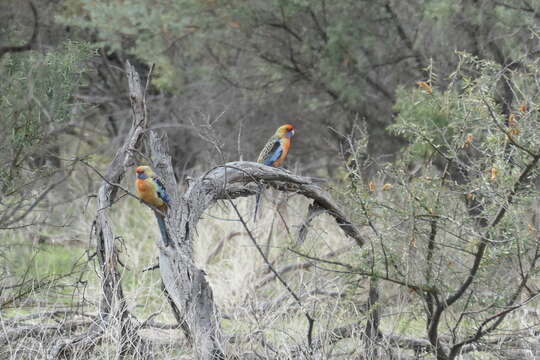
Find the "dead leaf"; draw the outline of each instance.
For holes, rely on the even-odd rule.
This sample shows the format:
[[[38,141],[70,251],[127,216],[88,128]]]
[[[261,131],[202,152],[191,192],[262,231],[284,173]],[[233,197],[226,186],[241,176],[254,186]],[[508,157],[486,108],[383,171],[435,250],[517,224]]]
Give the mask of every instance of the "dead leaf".
[[[427,82],[423,81],[417,81],[416,84],[418,86],[427,93],[432,94],[432,88]]]
[[[492,167],[491,170],[491,180],[493,181],[497,179],[498,169],[494,167]]]
[[[472,143],[474,138],[473,134],[468,133],[465,139],[465,141],[463,147],[465,148],[470,146]]]

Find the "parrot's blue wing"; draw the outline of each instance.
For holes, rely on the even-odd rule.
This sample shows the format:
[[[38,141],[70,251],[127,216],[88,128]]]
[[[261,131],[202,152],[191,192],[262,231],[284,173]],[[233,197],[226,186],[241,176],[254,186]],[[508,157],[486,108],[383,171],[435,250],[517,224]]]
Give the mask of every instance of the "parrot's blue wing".
[[[280,140],[277,140],[274,144],[270,152],[269,151],[269,156],[263,163],[268,166],[272,166],[273,163],[278,159],[279,159],[283,151]]]
[[[154,180],[156,182],[157,186],[157,193],[158,195],[165,203],[169,204],[170,200],[170,198],[166,191],[165,187],[161,180],[160,179],[156,177]]]

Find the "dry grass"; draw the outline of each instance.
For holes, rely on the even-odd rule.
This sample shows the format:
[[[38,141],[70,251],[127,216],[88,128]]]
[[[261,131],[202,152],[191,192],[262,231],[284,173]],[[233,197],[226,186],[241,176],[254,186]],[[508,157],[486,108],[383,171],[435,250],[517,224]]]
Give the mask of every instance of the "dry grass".
[[[302,300],[303,309],[296,303],[280,283],[268,278],[271,274],[232,210],[223,202],[208,211],[198,227],[194,245],[195,261],[208,275],[217,305],[225,318],[222,325],[226,337],[231,338],[231,351],[239,354],[254,346],[260,348],[261,337],[280,349],[305,342],[307,327],[303,311],[317,314],[316,335],[321,332],[320,327],[343,321],[356,306],[353,302],[344,307],[341,295],[345,294],[349,285],[340,275],[314,268],[286,271],[283,276]],[[23,303],[16,303],[2,313],[1,321],[5,324],[15,316],[24,316],[57,308],[65,308],[87,313],[95,313],[100,297],[99,272],[94,261],[85,262],[93,253],[94,243],[87,241],[95,211],[92,203],[82,199],[71,204],[70,211],[79,215],[63,228],[55,229],[44,228],[36,236],[35,229],[2,233],[5,258],[17,259],[6,264],[6,280],[20,278],[28,271],[27,277],[38,279],[56,274],[60,276],[68,274],[61,282],[61,291],[54,287],[35,288]],[[160,236],[152,212],[133,199],[125,197],[114,205],[111,216],[121,254],[123,285],[130,310],[142,321],[152,317],[152,321],[164,324],[174,324],[174,318],[162,293],[159,270],[142,271],[157,263],[156,239]],[[271,191],[267,190],[259,218],[255,224],[252,219],[253,199],[237,200],[238,206],[257,238],[257,242],[268,251],[268,257],[277,269],[307,262],[304,258],[297,256],[287,249],[291,247],[314,256],[320,256],[353,243],[341,233],[331,218],[324,216],[312,224],[310,233],[302,246],[296,246],[298,230],[307,207],[305,201],[297,196],[281,202],[278,209]],[[153,328],[141,331],[144,336],[165,345],[164,357],[185,341],[179,330],[162,330]],[[108,346],[100,346],[100,357],[107,358]],[[44,357],[46,348],[42,346],[36,351]],[[10,349],[5,355],[14,356],[18,350]]]
[[[228,353],[244,358],[250,353],[256,353],[263,357],[272,358],[296,355],[306,348],[307,322],[304,315],[307,311],[315,320],[314,338],[321,347],[323,358],[351,358],[365,350],[361,337],[366,317],[367,279],[335,271],[343,269],[332,265],[312,262],[294,253],[290,249],[324,259],[328,253],[342,250],[333,260],[354,264],[363,263],[365,251],[358,248],[353,241],[345,237],[332,218],[324,215],[313,222],[305,242],[298,245],[297,235],[308,205],[301,196],[293,196],[286,200],[267,190],[259,220],[252,222],[253,199],[241,199],[236,202],[243,216],[270,260],[301,300],[301,306],[271,274],[232,209],[223,201],[208,211],[199,223],[194,243],[195,261],[206,273],[213,290],[216,304],[224,319],[221,323],[224,335],[228,342]],[[2,255],[4,259],[2,285],[20,278],[33,279],[29,294],[4,309],[0,315],[0,327],[6,329],[14,323],[10,320],[61,308],[95,315],[100,297],[99,273],[95,261],[85,262],[96,245],[87,241],[95,209],[83,199],[72,204],[71,212],[79,214],[67,227],[58,229],[45,228],[36,235],[32,230],[2,233]],[[123,286],[130,311],[142,321],[151,318],[154,323],[175,325],[175,320],[162,293],[159,270],[142,271],[157,262],[156,240],[160,234],[151,211],[133,199],[126,197],[115,204],[111,217],[121,253]],[[381,283],[382,322],[381,330],[386,333],[410,336],[423,336],[425,321],[422,307],[414,293],[388,283]],[[190,359],[190,351],[180,330],[149,327],[140,331],[141,335],[156,345],[156,359],[180,358]],[[44,358],[48,351],[47,339],[59,332],[52,331],[41,337],[29,336],[0,348],[0,358]],[[516,328],[522,328],[536,321],[536,304],[531,304],[529,314],[516,313],[509,323]],[[355,323],[360,325],[348,339],[337,342],[331,340],[332,329]],[[113,359],[116,351],[114,341],[96,347],[92,359]],[[52,325],[68,320],[60,315],[53,317],[21,321],[19,325]],[[42,287],[36,287],[41,281],[55,276],[60,279]],[[61,336],[71,336],[84,329],[83,325]],[[92,320],[84,316],[69,318],[83,323]],[[117,336],[112,330],[110,340]]]

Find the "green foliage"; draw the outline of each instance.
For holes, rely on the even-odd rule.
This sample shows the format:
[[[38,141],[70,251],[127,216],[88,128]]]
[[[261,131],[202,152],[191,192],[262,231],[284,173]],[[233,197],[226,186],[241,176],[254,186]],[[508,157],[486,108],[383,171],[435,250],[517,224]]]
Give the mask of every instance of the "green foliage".
[[[457,156],[457,152],[464,148],[468,135],[477,140],[483,140],[478,144],[485,148],[490,144],[501,145],[501,136],[493,137],[485,123],[493,125],[494,119],[500,124],[504,123],[495,100],[497,93],[501,66],[489,61],[482,61],[468,54],[460,54],[460,61],[458,70],[451,75],[449,87],[441,91],[437,88],[435,81],[434,88],[426,82],[419,82],[418,88],[412,90],[401,87],[397,90],[397,98],[394,110],[399,114],[395,123],[388,127],[390,132],[407,138],[410,142],[409,150],[416,156],[421,156],[434,151],[443,152],[450,157]],[[474,75],[470,75],[471,70]]]
[[[189,76],[203,69],[202,63],[196,64],[200,58],[204,43],[199,35],[207,25],[208,18],[204,13],[207,8],[204,2],[188,0],[164,0],[155,2],[150,6],[146,0],[112,1],[95,1],[81,0],[67,7],[62,15],[58,16],[57,20],[64,24],[90,30],[97,30],[98,40],[96,45],[105,47],[109,50],[133,55],[147,64],[156,64],[156,71],[154,75],[154,84],[170,91],[181,89],[185,83],[187,74],[183,73],[180,68],[186,61],[193,64],[189,72]],[[175,51],[177,45],[189,40],[190,46],[179,51]]]
[[[441,146],[451,130],[449,126],[451,122],[451,118],[455,112],[456,108],[455,99],[455,94],[452,90],[441,93],[437,91],[428,92],[421,89],[407,89],[401,87],[397,89],[397,99],[394,109],[399,115],[396,123],[390,126],[389,130],[395,134],[402,136],[413,143],[410,149],[418,156],[424,155],[429,149],[431,143]],[[418,143],[417,138],[424,138],[425,142]]]
[[[254,1],[250,2],[238,1],[159,0],[150,5],[144,0],[95,2],[82,0],[67,6],[64,15],[57,17],[61,23],[97,31],[99,44],[111,50],[133,55],[148,64],[155,63],[154,84],[169,91],[179,91],[196,77],[216,75],[218,70],[238,81],[245,75],[243,69],[236,69],[228,60],[238,59],[239,51],[246,52],[246,61],[249,67],[256,75],[272,82],[277,90],[284,88],[280,83],[290,80],[280,63],[292,66],[287,59],[288,50],[283,48],[283,41],[278,40],[282,35],[274,37],[268,30],[280,28],[271,24],[282,24],[302,39],[292,42],[294,55],[302,68],[314,60],[314,49],[319,60],[309,65],[314,69],[304,69],[309,76],[313,70],[320,72],[319,76],[347,101],[357,101],[361,93],[355,80],[343,68],[343,62],[353,62],[355,47],[360,36],[364,44],[375,40],[367,33],[361,32],[356,18],[344,15],[354,7],[355,2],[349,1],[333,5],[330,15],[337,17],[341,20],[329,23],[323,30],[329,38],[323,41],[321,33],[303,28],[300,24],[313,21],[308,17],[311,10],[319,17],[322,10],[327,11],[320,3],[306,0]],[[276,59],[277,63],[262,61],[258,56],[262,53]],[[189,72],[184,68],[189,65]]]
[[[537,155],[540,150],[540,125],[538,93],[538,67],[536,63],[524,64],[523,71],[505,75],[498,64],[460,53],[459,66],[444,87],[432,79],[414,89],[401,88],[397,93],[396,110],[399,116],[389,130],[409,140],[400,160],[383,168],[378,176],[388,184],[366,183],[354,170],[349,178],[352,182],[347,196],[360,221],[372,227],[374,241],[371,253],[360,256],[357,265],[359,273],[376,276],[412,290],[428,305],[431,295],[443,300],[457,294],[463,285],[467,289],[447,311],[452,314],[473,314],[467,323],[453,322],[438,325],[440,333],[448,333],[452,329],[476,327],[485,319],[496,315],[498,307],[509,306],[524,289],[518,273],[533,274],[540,256],[537,243],[537,231],[532,211],[540,194],[530,181],[540,174]],[[509,86],[516,96],[508,115],[502,114],[499,92],[502,83]],[[473,281],[467,285],[467,276],[472,276]],[[473,269],[476,261],[479,269]]]
[[[83,76],[86,70],[85,62],[89,59],[93,52],[91,46],[86,43],[68,41],[59,49],[50,51],[44,54],[37,52],[30,52],[8,55],[0,63],[0,70],[6,77],[0,84],[0,124],[4,130],[0,136],[2,150],[0,159],[3,165],[3,173],[0,182],[0,188],[5,192],[9,192],[15,179],[19,176],[21,170],[29,156],[42,151],[48,137],[68,123],[73,106],[73,94],[80,86],[84,85]]]
[[[322,126],[331,126],[342,133],[348,132],[356,120],[367,121],[372,139],[370,150],[387,154],[397,150],[399,143],[380,130],[393,122],[392,109],[405,113],[406,102],[419,95],[411,94],[408,100],[401,92],[400,87],[408,87],[418,80],[431,58],[438,65],[441,78],[446,78],[455,67],[458,57],[453,53],[454,49],[469,51],[480,57],[495,59],[504,67],[509,63],[519,63],[521,55],[532,54],[529,28],[524,24],[535,24],[534,12],[517,10],[485,0],[474,2],[454,2],[446,0],[401,2],[344,0],[330,4],[315,0],[228,0],[158,0],[150,2],[144,0],[106,1],[70,0],[63,3],[63,13],[55,19],[60,23],[92,34],[92,40],[105,51],[117,53],[119,59],[135,57],[143,64],[156,64],[152,79],[153,85],[171,95],[181,95],[189,106],[207,109],[212,113],[220,113],[213,104],[224,98],[232,114],[248,104],[251,111],[264,113],[260,123],[269,124],[271,120],[297,113],[304,130],[316,137]],[[443,127],[445,112],[453,109],[429,109],[424,105],[424,111],[439,111],[438,119],[425,112],[430,121],[439,120]],[[265,105],[276,110],[272,103],[280,95],[288,100],[281,107],[284,112],[264,110]],[[214,92],[220,95],[210,106],[195,104]],[[256,120],[248,120],[247,126],[255,126]],[[417,153],[425,153],[425,149],[417,146]],[[333,155],[328,151],[328,161],[332,163]],[[226,146],[236,150],[231,140]]]

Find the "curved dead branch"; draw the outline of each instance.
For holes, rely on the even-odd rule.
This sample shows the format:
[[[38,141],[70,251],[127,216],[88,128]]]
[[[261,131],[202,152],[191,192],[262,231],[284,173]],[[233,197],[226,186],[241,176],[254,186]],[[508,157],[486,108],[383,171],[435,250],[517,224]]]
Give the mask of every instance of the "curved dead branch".
[[[319,211],[314,215],[310,215],[310,223],[315,216],[325,212],[332,216],[341,229],[360,246],[364,245],[365,241],[357,227],[348,220],[328,193],[319,186],[320,179],[296,175],[284,169],[271,167],[252,162],[231,162],[211,170],[191,184],[190,189],[195,187],[199,191],[205,192],[211,196],[211,201],[234,198],[255,194],[256,188],[254,183],[261,182],[280,191],[300,194],[314,201],[312,207],[323,211]],[[210,205],[206,204],[205,209]]]

